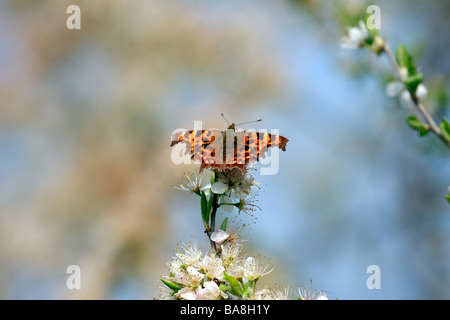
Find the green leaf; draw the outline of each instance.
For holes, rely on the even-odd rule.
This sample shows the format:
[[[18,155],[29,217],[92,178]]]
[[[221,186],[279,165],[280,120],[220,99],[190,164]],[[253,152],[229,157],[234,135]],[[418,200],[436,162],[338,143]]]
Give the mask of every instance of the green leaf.
[[[160,280],[168,287],[174,291],[174,293],[178,292],[183,286],[182,284],[167,280],[163,279]]]
[[[228,218],[227,216],[223,221],[221,225],[220,230],[226,231],[227,224]]]
[[[396,59],[398,64],[400,68],[406,68],[408,72],[408,77],[415,76],[413,75],[417,74],[417,70],[412,57],[409,53],[406,48],[403,44],[400,44],[397,49],[396,54]]]
[[[245,297],[249,298],[253,290],[253,289],[248,287],[244,289],[242,293],[242,296]]]
[[[447,141],[450,141],[450,124],[444,116],[443,120],[440,125],[440,128],[442,132],[442,134]]]
[[[243,290],[240,282],[234,277],[229,275],[225,272],[224,273],[224,280],[227,281],[231,288],[231,290],[230,292],[234,295],[239,296],[237,297],[242,297],[242,292]]]
[[[400,44],[397,49],[396,54],[396,58],[397,62],[400,67],[406,67],[407,63],[408,65],[408,60],[409,54],[406,48],[403,44]]]
[[[220,284],[219,286],[219,290],[221,291],[225,291],[228,290],[228,286],[224,284]]]
[[[445,198],[448,202],[450,205],[450,193],[449,193],[445,195]]]
[[[258,279],[254,279],[256,280],[248,281],[244,283],[243,284],[244,291],[248,289],[250,289],[255,288],[257,280]]]
[[[206,227],[208,225],[209,219],[209,212],[211,211],[208,211],[208,203],[205,192],[203,191],[202,190],[201,197],[201,207],[202,219]]]
[[[416,131],[418,131],[420,137],[421,137],[425,136],[428,132],[429,131],[429,127],[428,125],[421,122],[415,115],[411,115],[406,119],[406,123],[407,123],[409,127]]]
[[[405,80],[405,84],[409,91],[414,94],[415,93],[417,88],[423,80],[423,74],[419,73],[416,74],[411,76],[410,76]]]

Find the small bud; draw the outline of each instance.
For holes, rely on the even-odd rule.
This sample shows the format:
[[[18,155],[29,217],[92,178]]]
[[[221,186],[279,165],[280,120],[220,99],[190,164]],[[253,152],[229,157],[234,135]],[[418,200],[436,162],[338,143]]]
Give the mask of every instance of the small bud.
[[[421,84],[419,84],[416,90],[416,97],[421,100],[426,98],[428,91],[425,85]]]
[[[400,71],[399,69],[401,79],[406,79],[408,76],[408,71],[406,67],[400,67]]]
[[[377,35],[374,38],[374,40],[373,45],[372,45],[377,53],[380,54],[383,52],[384,52],[385,40],[381,37]]]

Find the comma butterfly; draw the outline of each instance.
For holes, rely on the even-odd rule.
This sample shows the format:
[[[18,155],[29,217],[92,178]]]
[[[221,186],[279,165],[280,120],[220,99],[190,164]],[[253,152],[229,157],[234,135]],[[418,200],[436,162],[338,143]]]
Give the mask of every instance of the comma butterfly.
[[[207,168],[222,170],[235,168],[239,168],[244,173],[248,164],[257,161],[261,158],[265,158],[267,152],[269,147],[277,147],[284,151],[286,150],[286,144],[289,140],[281,135],[271,134],[263,132],[249,131],[236,131],[236,124],[227,122],[229,125],[227,129],[223,131],[214,129],[208,130],[194,130],[177,132],[172,135],[171,147],[179,143],[185,143],[187,147],[184,154],[191,154],[191,159],[201,163],[200,172]],[[261,121],[260,119],[254,122]]]

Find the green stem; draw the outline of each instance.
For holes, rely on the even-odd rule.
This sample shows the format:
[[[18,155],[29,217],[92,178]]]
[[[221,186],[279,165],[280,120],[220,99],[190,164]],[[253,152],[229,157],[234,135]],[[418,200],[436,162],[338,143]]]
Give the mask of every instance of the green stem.
[[[211,232],[214,232],[215,230],[215,221],[217,209],[219,206],[218,201],[218,197],[215,193],[213,196],[212,210],[210,218],[210,222]]]
[[[212,210],[210,216],[210,227],[208,231],[207,229],[207,234],[211,244],[211,248],[215,251],[217,251],[216,245],[215,242],[210,239],[212,234],[215,230],[215,224],[216,214],[217,210],[220,206],[218,202],[219,198],[216,194],[213,193],[212,197]],[[218,172],[215,172],[214,178],[214,182],[218,182],[218,176],[219,176]]]
[[[211,228],[214,233],[215,229],[215,217],[217,209],[217,199],[214,199],[215,198],[218,196],[214,195],[213,198],[213,202],[211,216]]]

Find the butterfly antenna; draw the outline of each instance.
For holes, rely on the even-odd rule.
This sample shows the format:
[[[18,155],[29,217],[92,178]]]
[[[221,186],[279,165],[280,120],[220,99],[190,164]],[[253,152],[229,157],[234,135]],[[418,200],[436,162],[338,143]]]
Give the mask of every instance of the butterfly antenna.
[[[259,120],[250,121],[237,124],[236,126],[250,123],[259,122],[263,120],[261,119],[257,119]]]
[[[224,118],[228,125],[229,127],[230,125],[230,124],[228,120],[226,118],[222,112],[221,114],[223,118]]]

